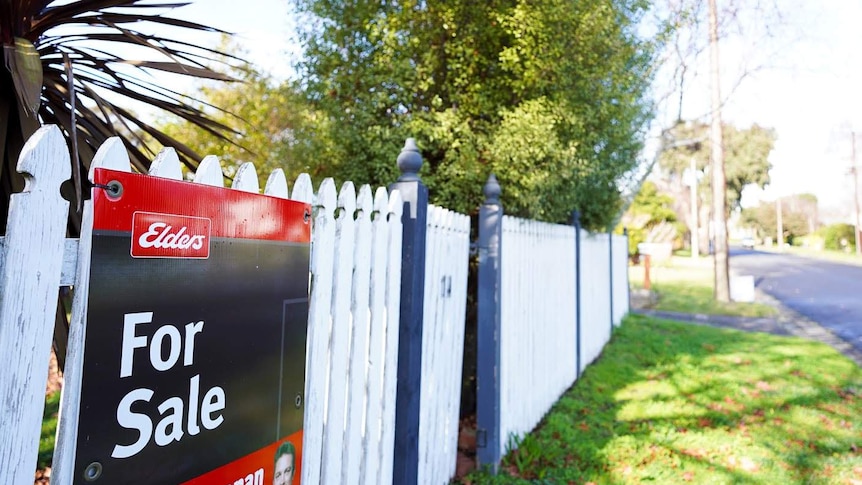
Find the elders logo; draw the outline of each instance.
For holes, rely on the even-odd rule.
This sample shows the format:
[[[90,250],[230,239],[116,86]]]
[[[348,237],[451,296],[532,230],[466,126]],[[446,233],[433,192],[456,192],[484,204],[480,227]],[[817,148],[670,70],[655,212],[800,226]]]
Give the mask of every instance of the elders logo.
[[[211,219],[204,218],[145,212],[139,212],[133,213],[131,256],[138,258],[174,258],[207,259],[209,255],[210,245],[210,235]]]

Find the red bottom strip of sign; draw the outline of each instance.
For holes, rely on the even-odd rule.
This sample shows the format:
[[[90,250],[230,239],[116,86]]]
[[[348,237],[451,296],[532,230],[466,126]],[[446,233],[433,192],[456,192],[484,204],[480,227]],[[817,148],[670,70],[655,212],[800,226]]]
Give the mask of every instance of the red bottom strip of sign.
[[[271,444],[261,449],[184,483],[180,485],[291,485],[300,483],[302,440],[303,432],[299,431],[283,439]]]

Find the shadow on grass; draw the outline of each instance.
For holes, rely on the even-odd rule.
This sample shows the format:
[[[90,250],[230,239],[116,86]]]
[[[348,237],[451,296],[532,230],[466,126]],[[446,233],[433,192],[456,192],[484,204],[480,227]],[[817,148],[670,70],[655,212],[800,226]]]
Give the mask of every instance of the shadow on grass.
[[[862,476],[862,375],[857,366],[827,346],[799,339],[689,325],[631,315],[616,333],[602,356],[556,404],[533,433],[523,438],[517,451],[508,454],[497,477],[478,472],[463,479],[462,483],[478,484],[491,483],[842,483]]]

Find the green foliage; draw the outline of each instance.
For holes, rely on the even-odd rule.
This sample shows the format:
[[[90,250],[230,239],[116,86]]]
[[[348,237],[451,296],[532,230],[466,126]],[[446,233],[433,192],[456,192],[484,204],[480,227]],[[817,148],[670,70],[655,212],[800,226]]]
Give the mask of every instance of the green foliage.
[[[277,82],[270,76],[251,66],[239,66],[230,69],[224,74],[239,81],[234,83],[207,83],[198,87],[196,97],[201,100],[193,106],[208,113],[211,119],[236,129],[228,136],[222,136],[192,123],[172,118],[162,118],[157,124],[160,130],[172,137],[183,140],[185,145],[201,155],[217,155],[228,173],[244,162],[253,162],[259,174],[264,174],[276,168],[283,168],[289,180],[302,172],[309,172],[315,176],[317,166],[301,162],[310,158],[306,156],[308,135],[307,130],[319,123],[301,95],[290,82]],[[235,52],[240,49],[224,39],[221,50]]]
[[[811,194],[799,194],[781,198],[783,238],[785,242],[793,243],[811,232],[812,227],[817,225],[817,198]],[[755,228],[760,235],[775,235],[777,230],[777,208],[775,202],[761,204],[754,208],[748,208],[741,210],[742,222]]]
[[[762,127],[756,124],[744,129],[727,124],[723,128],[726,178],[727,182],[727,207],[729,211],[739,207],[742,189],[747,185],[752,184],[762,188],[769,182],[769,172],[771,165],[767,159],[773,149],[777,136],[774,129]],[[679,146],[665,150],[659,160],[660,165],[671,174],[682,175],[690,166],[692,157],[694,157],[697,169],[701,171],[707,170],[709,165],[711,149],[709,138],[709,124],[697,122],[681,122],[668,132]],[[702,193],[711,193],[708,189],[711,177],[703,177],[700,182]]]
[[[603,229],[612,221],[621,204],[616,181],[635,166],[642,143],[642,132],[652,113],[646,95],[651,77],[653,44],[638,37],[635,26],[649,4],[641,0],[607,0],[522,2],[517,0],[429,2],[338,2],[301,0],[297,8],[303,17],[305,58],[301,65],[302,85],[312,106],[327,121],[310,143],[333,148],[321,171],[340,178],[386,185],[397,177],[394,159],[405,137],[416,137],[425,158],[422,177],[431,189],[433,202],[464,212],[474,212],[482,200],[481,186],[491,172],[496,173],[503,189],[503,203],[507,213],[553,221],[567,221],[573,209],[579,209],[584,226]]]
[[[643,183],[640,190],[633,200],[617,227],[616,232],[621,233],[624,226],[628,229],[629,240],[629,254],[638,254],[638,244],[645,241],[651,229],[663,222],[677,222],[676,214],[672,207],[673,201],[672,197],[664,193],[660,193],[656,184],[648,180]]]
[[[589,366],[571,389],[566,392],[522,443],[530,443],[524,454],[508,453],[498,475],[476,471],[462,480],[464,484],[669,483],[853,483],[862,461],[857,449],[862,425],[862,372],[856,364],[824,344],[809,340],[660,320],[635,315],[627,317],[596,363]]]
[[[854,234],[855,226],[844,223],[836,223],[823,228],[819,231],[824,240],[824,246],[826,249],[839,250],[851,252],[855,252],[855,236]]]

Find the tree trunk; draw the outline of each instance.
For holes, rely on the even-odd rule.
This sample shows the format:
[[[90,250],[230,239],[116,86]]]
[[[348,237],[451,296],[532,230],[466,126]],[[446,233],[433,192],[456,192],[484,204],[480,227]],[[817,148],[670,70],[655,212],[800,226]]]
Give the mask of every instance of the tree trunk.
[[[714,247],[715,251],[714,258],[715,278],[714,282],[715,300],[722,302],[729,302],[729,269],[726,212],[726,180],[723,147],[723,138],[721,116],[721,104],[719,62],[717,12],[715,0],[709,0],[710,46],[711,86],[711,130],[710,134],[712,151],[711,155],[713,182]]]

